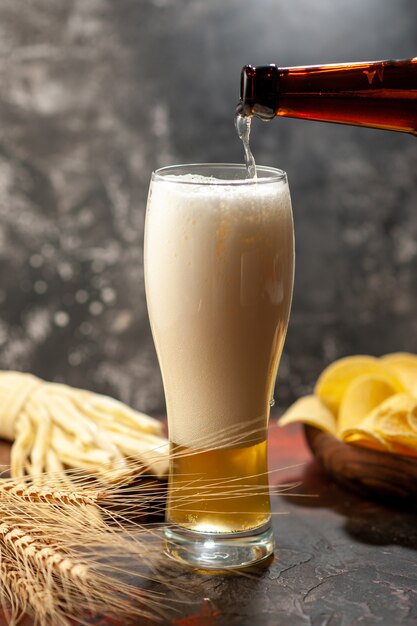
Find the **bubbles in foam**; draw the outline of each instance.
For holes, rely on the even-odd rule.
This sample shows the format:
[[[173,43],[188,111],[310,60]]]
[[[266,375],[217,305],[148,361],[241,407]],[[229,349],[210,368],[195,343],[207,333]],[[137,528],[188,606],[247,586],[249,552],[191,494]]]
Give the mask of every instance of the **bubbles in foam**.
[[[168,177],[168,180],[174,179],[176,183],[177,182],[186,182],[198,184],[216,183],[224,182],[219,179],[212,176],[206,176],[197,174],[193,174],[189,173],[190,174],[177,175],[173,174]]]

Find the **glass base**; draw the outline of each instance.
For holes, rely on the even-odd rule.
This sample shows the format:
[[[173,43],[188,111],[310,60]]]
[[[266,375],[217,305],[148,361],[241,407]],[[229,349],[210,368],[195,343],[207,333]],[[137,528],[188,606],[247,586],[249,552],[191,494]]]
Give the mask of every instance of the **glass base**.
[[[207,533],[195,532],[185,528],[177,527],[165,527],[164,532],[164,553],[176,561],[192,567],[207,570],[213,570],[232,569],[248,567],[265,559],[273,553],[275,544],[272,530],[269,524],[246,532],[221,534],[222,533]]]

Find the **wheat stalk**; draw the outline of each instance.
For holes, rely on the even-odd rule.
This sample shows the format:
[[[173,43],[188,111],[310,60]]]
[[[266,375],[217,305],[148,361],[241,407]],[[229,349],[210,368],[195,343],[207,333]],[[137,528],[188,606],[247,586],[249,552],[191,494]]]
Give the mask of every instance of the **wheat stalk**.
[[[64,576],[78,585],[87,581],[88,573],[88,568],[82,563],[75,561],[63,550],[51,545],[48,539],[36,537],[25,529],[17,525],[13,526],[6,523],[0,523],[0,545],[16,555],[18,561],[22,560],[37,568],[44,568],[47,572],[52,571]]]
[[[145,531],[146,540],[142,540],[140,527],[136,527],[136,538],[125,535],[105,525],[92,527],[88,516],[84,517],[70,515],[65,520],[61,510],[59,522],[49,509],[45,512],[39,503],[30,502],[27,516],[34,512],[34,519],[18,522],[22,515],[21,510],[7,509],[7,522],[0,523],[0,542],[2,594],[6,595],[14,617],[20,612],[28,611],[34,615],[39,624],[53,626],[57,624],[67,624],[67,618],[78,619],[87,611],[97,613],[103,609],[127,617],[142,616],[157,618],[164,606],[163,598],[155,592],[141,590],[139,584],[141,578],[149,579],[146,568],[153,572],[156,552],[152,544],[152,532]],[[129,555],[130,567],[123,561]],[[34,526],[43,529],[29,531]]]
[[[12,608],[12,613],[17,617],[19,613],[23,614],[30,611],[35,613],[40,623],[44,622],[48,614],[53,614],[53,597],[49,590],[43,585],[41,585],[34,581],[22,577],[22,572],[14,565],[13,561],[2,556],[0,563],[0,581],[2,589],[2,595],[7,597],[9,604]]]
[[[123,507],[123,490],[115,485],[105,487],[92,476],[79,472],[70,472],[71,488],[53,489],[55,476],[47,475],[37,477],[36,483],[23,483],[10,479],[0,480],[0,564],[1,598],[11,612],[10,624],[15,623],[21,613],[26,611],[32,614],[40,626],[71,625],[86,612],[98,614],[105,610],[118,615],[126,620],[145,616],[154,620],[172,606],[172,600],[168,604],[160,593],[142,589],[142,581],[162,580],[164,575],[158,571],[161,538],[152,525],[146,526],[128,519],[132,507],[129,502]],[[160,500],[162,510],[165,491],[165,484],[154,482],[151,488],[154,501]],[[149,496],[144,493],[141,485],[136,485],[136,498],[144,514]],[[134,488],[130,486],[130,493],[133,499]]]
[[[53,489],[36,485],[29,485],[25,483],[16,483],[14,480],[9,482],[0,482],[0,500],[4,499],[9,500],[11,496],[15,496],[23,501],[32,502],[41,502],[50,504],[80,506],[94,505],[101,501],[105,500],[108,492],[104,490],[80,490],[76,491],[70,488],[64,489]]]
[[[119,615],[121,620],[138,619],[145,616],[154,620],[172,611],[177,591],[186,592],[170,574],[161,554],[160,529],[143,518],[150,512],[161,514],[165,509],[166,483],[155,479],[143,478],[143,466],[138,466],[137,458],[124,457],[122,467],[129,477],[129,483],[125,486],[114,484],[112,479],[119,466],[113,463],[101,468],[100,479],[83,469],[35,475],[32,480],[0,479],[0,577],[4,602],[11,608],[11,624],[23,610],[30,612],[40,626],[69,625],[75,618],[82,622],[86,610],[99,615],[104,610]],[[193,513],[196,509],[195,484],[207,511],[207,500],[239,498],[265,492],[266,485],[243,484],[240,478],[220,478],[210,482],[200,476],[184,475],[181,484],[171,492],[172,505],[183,507],[192,493]],[[202,443],[207,447],[221,447],[226,437],[230,445],[240,445],[243,432],[227,429]],[[149,588],[149,580],[173,592],[168,599]],[[132,482],[132,477],[142,477],[139,483]],[[259,434],[254,430],[252,434],[256,442]]]

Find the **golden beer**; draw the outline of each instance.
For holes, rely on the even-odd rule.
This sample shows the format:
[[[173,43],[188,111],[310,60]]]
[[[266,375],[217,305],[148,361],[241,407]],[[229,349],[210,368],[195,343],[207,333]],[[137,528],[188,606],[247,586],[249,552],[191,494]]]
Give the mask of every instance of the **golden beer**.
[[[167,515],[168,521],[198,532],[211,533],[232,533],[246,531],[265,525],[270,519],[270,505],[267,474],[267,443],[265,440],[252,445],[203,451],[197,451],[181,446],[171,445],[172,468],[168,500]]]

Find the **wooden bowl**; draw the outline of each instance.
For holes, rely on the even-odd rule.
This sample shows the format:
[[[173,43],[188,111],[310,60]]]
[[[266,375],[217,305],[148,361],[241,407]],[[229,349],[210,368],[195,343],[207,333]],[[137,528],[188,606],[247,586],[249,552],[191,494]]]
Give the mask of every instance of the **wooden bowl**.
[[[313,454],[323,467],[337,482],[362,495],[373,495],[392,501],[407,501],[407,505],[417,507],[417,457],[394,454],[372,450],[342,442],[331,435],[309,425],[303,425],[308,444]]]

